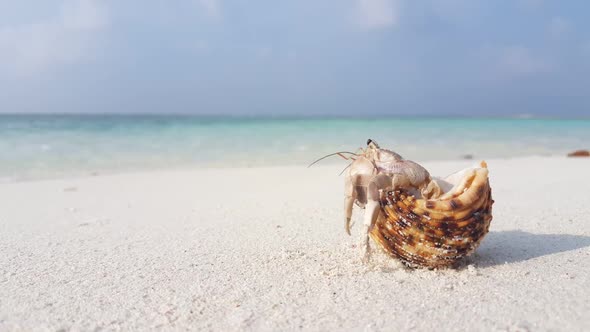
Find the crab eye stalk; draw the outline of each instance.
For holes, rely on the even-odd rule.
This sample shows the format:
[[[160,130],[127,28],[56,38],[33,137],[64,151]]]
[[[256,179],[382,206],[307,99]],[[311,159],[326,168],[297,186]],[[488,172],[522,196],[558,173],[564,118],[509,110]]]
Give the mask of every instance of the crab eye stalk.
[[[379,146],[374,140],[370,139],[368,139],[367,141],[367,145],[368,147],[377,148],[378,150]]]

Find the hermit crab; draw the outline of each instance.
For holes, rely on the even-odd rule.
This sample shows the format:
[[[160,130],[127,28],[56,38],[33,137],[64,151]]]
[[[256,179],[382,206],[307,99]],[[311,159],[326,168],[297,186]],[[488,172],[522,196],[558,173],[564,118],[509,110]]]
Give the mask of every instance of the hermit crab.
[[[353,204],[365,209],[361,235],[361,247],[363,262],[370,258],[369,243],[369,236],[389,254],[399,259],[408,266],[435,268],[451,266],[464,257],[474,252],[488,231],[492,216],[492,201],[488,177],[488,170],[485,162],[453,174],[443,179],[431,177],[428,171],[417,163],[404,159],[397,153],[380,147],[375,141],[368,139],[367,148],[358,153],[342,152],[337,154],[353,161],[345,171],[345,197],[344,201],[345,221],[345,230],[350,236],[350,229]]]

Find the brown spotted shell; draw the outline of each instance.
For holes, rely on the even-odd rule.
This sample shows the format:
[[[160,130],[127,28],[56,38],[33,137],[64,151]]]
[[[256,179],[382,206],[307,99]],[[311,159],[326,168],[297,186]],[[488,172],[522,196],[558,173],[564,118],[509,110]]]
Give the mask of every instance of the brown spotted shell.
[[[451,190],[435,200],[427,200],[415,197],[403,191],[390,191],[382,193],[381,202],[381,212],[371,232],[371,236],[386,252],[399,259],[408,266],[419,267],[437,268],[451,266],[462,258],[472,253],[478,246],[488,231],[492,216],[492,200],[486,164],[482,162],[482,167],[465,170],[463,175],[458,184]]]

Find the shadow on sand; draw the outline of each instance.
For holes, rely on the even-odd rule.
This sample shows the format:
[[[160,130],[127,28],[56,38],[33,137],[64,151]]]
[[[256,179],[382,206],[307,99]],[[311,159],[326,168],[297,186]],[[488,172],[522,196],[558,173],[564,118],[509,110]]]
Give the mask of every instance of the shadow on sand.
[[[559,234],[535,234],[522,231],[500,231],[498,232],[490,232],[483,241],[481,246],[471,258],[479,267],[487,267],[509,263],[522,262],[531,259],[553,254],[584,248],[590,246],[590,236]]]

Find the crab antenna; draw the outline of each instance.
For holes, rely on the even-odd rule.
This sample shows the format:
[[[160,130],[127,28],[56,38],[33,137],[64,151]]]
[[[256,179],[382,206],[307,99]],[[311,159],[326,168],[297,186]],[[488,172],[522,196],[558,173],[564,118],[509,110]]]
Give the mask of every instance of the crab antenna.
[[[338,176],[341,176],[350,166],[351,168],[352,163],[351,163],[343,169],[339,174]]]
[[[341,152],[337,152],[326,155],[316,160],[309,165],[308,164],[308,168],[320,161],[326,158],[331,156],[338,155],[348,160],[347,158],[341,155],[342,154],[347,153],[345,154],[350,154],[355,156],[359,156],[356,154],[351,152],[345,151],[339,151]]]

